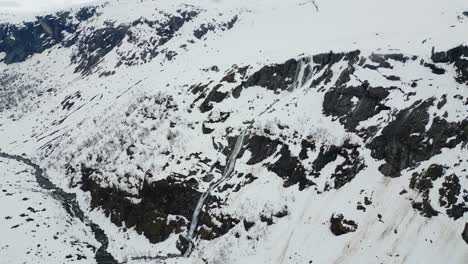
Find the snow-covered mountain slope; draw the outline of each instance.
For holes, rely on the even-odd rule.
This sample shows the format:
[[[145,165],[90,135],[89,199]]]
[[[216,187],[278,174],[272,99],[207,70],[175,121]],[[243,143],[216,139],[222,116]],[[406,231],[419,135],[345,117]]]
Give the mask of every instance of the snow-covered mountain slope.
[[[468,5],[463,1],[337,1],[144,1],[96,2],[92,5],[34,17],[0,17],[0,166],[3,193],[30,192],[32,204],[50,204],[49,215],[41,213],[40,222],[51,221],[49,229],[38,227],[30,244],[45,243],[48,247],[32,257],[29,244],[12,252],[11,245],[31,236],[31,227],[24,223],[11,230],[12,219],[1,218],[1,227],[11,238],[0,249],[0,258],[18,264],[28,255],[33,262],[76,261],[83,263],[435,263],[466,263],[468,259],[468,42]],[[25,210],[20,199],[2,196],[2,204],[17,203],[17,207],[8,206],[5,215],[19,215]],[[48,242],[52,231],[61,233],[63,243]],[[30,168],[41,171],[42,178],[35,177]],[[49,190],[40,181],[49,178]],[[32,186],[20,189],[23,181]],[[44,195],[33,194],[42,187]]]

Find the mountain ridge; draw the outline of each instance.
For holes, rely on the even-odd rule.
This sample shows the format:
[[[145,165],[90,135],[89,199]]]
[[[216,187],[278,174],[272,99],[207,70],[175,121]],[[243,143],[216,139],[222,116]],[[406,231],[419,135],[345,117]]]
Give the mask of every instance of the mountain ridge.
[[[350,22],[346,10],[380,10],[368,0],[338,6],[320,1],[232,3],[206,1],[197,6],[165,1],[117,1],[39,17],[22,25],[0,23],[0,150],[12,154],[25,154],[46,169],[51,181],[65,191],[74,193],[83,212],[107,234],[109,244],[107,250],[118,262],[133,263],[156,260],[168,263],[344,263],[365,262],[402,263],[451,261],[460,264],[467,258],[468,162],[466,158],[468,137],[468,46],[459,34],[468,29],[461,0],[445,6],[431,2],[422,13],[417,3],[405,5],[387,4],[389,11],[401,9],[401,22],[366,24],[366,18]],[[412,11],[417,13],[420,20],[403,28]],[[202,201],[195,228],[191,228],[198,201]],[[236,164],[229,176],[222,180],[227,163]],[[233,153],[238,138],[245,133],[239,151]],[[332,31],[350,23],[349,31]],[[438,24],[428,17],[435,14],[440,20]],[[38,263],[47,263],[47,257],[40,257]],[[401,37],[391,32],[401,28]],[[368,12],[369,20],[379,15]],[[89,260],[69,259],[84,263]]]

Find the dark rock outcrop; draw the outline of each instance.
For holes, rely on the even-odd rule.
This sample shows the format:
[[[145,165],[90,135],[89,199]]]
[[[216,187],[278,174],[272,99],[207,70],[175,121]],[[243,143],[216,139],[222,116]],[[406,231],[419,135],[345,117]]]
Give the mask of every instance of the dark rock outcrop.
[[[338,156],[340,156],[345,159],[342,163],[336,166],[334,173],[332,173],[331,177],[334,181],[334,185],[333,188],[338,189],[342,187],[347,183],[351,181],[365,166],[363,161],[359,155],[358,146],[350,143],[346,142],[341,146],[330,145],[328,146],[322,146],[319,153],[317,157],[313,163],[314,174],[318,177],[320,175],[320,171],[328,164],[336,160]],[[327,186],[326,189],[328,189],[332,186]]]
[[[126,35],[129,42],[137,47],[136,51],[130,51],[126,50],[122,51],[116,51],[120,58],[120,59],[116,66],[117,67],[123,64],[129,66],[136,65],[149,62],[158,55],[163,54],[167,60],[172,60],[177,54],[177,52],[163,48],[163,45],[170,41],[177,34],[184,24],[190,21],[200,13],[194,10],[177,10],[175,14],[162,13],[166,19],[156,20],[150,20],[143,18],[141,18],[129,24],[123,25],[119,25],[130,27]],[[150,28],[154,31],[154,35],[149,40],[145,41],[145,46],[138,37],[136,33],[130,29],[138,25],[144,25]]]
[[[435,52],[433,50],[431,58],[434,63],[442,63],[451,64],[453,63],[458,75],[456,79],[459,83],[463,83],[468,84],[468,46],[458,46],[458,47],[451,49],[447,51],[439,52]]]
[[[268,170],[273,172],[285,180],[284,186],[288,187],[299,183],[299,191],[315,184],[307,178],[306,171],[299,158],[291,154],[288,145],[277,139],[270,139],[269,137],[258,135],[252,135],[244,148],[246,149],[239,154],[243,155],[244,151],[248,149],[251,153],[250,159],[246,162],[249,165],[257,164],[269,158],[279,157],[273,164],[266,163]]]
[[[456,220],[462,217],[468,211],[467,200],[463,200],[458,203],[458,197],[461,192],[461,187],[459,178],[454,174],[446,176],[441,188],[439,190],[439,203],[441,207],[447,208],[446,212],[448,216],[453,218]]]
[[[389,60],[392,60],[400,62],[405,63],[409,58],[405,56],[402,54],[372,54],[369,58],[369,60],[377,64],[378,64],[377,68],[384,68],[393,69],[393,68],[389,62]]]
[[[79,23],[92,17],[95,13],[95,9],[90,7],[79,10],[75,16],[77,21],[74,20],[70,12],[60,12],[52,15],[42,16],[38,16],[35,21],[29,22],[25,22],[21,25],[7,24],[9,23],[0,24],[0,53],[4,52],[7,55],[0,61],[9,64],[23,61],[30,56],[36,54],[40,53],[58,44],[70,47],[77,39],[73,37],[66,39],[64,32],[74,35]]]
[[[350,131],[354,131],[359,123],[379,113],[380,111],[390,109],[381,102],[389,95],[388,89],[381,87],[370,87],[368,83],[364,82],[362,85],[355,87],[348,87],[344,86],[330,89],[324,96],[323,109],[325,114],[339,117],[340,122]],[[357,103],[353,103],[352,98],[357,98]]]
[[[354,64],[358,62],[359,58],[360,50],[356,50],[346,53],[335,53],[331,51],[329,53],[317,54],[312,57],[312,61],[315,65],[311,71],[316,74],[319,72],[323,71],[323,73],[312,81],[311,87],[315,88],[322,87],[330,82],[334,74],[333,70],[331,68],[333,65],[342,60],[347,61],[348,65],[342,72],[338,78],[335,84],[336,87],[339,87],[350,80],[350,75],[355,71]]]
[[[201,24],[199,28],[194,31],[193,35],[198,39],[200,39],[210,31],[213,31],[216,27],[212,24],[208,23],[210,24]]]
[[[22,23],[24,25],[0,24],[0,51],[6,54],[0,62],[11,63],[24,61],[28,57],[34,54],[42,52],[58,44],[67,47],[77,44],[77,48],[71,58],[72,63],[77,64],[75,71],[90,75],[92,69],[111,51],[120,45],[125,37],[134,45],[143,47],[131,29],[137,25],[144,24],[155,30],[156,34],[145,47],[133,52],[118,52],[119,60],[117,67],[122,64],[131,65],[147,62],[162,52],[169,59],[177,54],[173,51],[160,49],[160,47],[172,39],[183,25],[198,15],[197,11],[178,10],[174,15],[166,14],[167,20],[152,21],[142,18],[127,24],[116,25],[111,22],[106,22],[104,28],[89,28],[89,30],[78,29],[82,22],[87,20],[97,14],[97,7],[84,7],[73,14],[69,12],[61,12],[51,15],[37,17],[36,21]]]
[[[283,145],[277,156],[279,156],[278,160],[274,163],[268,166],[268,169],[276,174],[285,180],[284,185],[286,187],[299,183],[299,190],[303,190],[308,187],[315,184],[311,180],[307,179],[306,175],[306,171],[298,158],[292,155],[287,145]]]
[[[254,135],[250,137],[245,149],[251,151],[251,156],[247,163],[249,165],[251,165],[259,163],[270,157],[278,151],[278,146],[282,146],[282,142],[276,139],[277,140],[270,139],[269,137],[258,135]]]
[[[381,135],[375,138],[367,145],[371,150],[372,157],[379,159],[384,159],[387,163],[378,168],[385,176],[396,177],[400,176],[400,171],[414,165],[418,162],[426,160],[435,155],[440,153],[440,150],[445,147],[452,148],[461,142],[466,141],[467,135],[465,130],[468,123],[466,120],[459,123],[450,123],[438,117],[434,117],[431,127],[426,132],[425,128],[429,121],[428,107],[433,105],[434,99],[429,99],[422,102],[420,101],[408,108],[400,111],[396,116],[395,120],[388,124],[382,131]],[[455,139],[450,140],[448,139],[455,136]]]
[[[222,215],[215,215],[205,211],[200,214],[199,224],[200,228],[198,232],[197,231],[197,235],[200,239],[207,240],[212,240],[226,234],[235,226],[241,221],[228,215],[220,214]]]
[[[78,43],[76,53],[72,56],[71,61],[76,64],[75,72],[82,72],[85,74],[91,73],[92,68],[98,64],[103,58],[107,54],[122,42],[130,27],[126,25],[120,25],[116,26],[110,23],[107,27],[95,30],[88,35],[84,36]]]
[[[463,231],[461,235],[462,235],[463,240],[468,244],[468,223],[466,223]]]
[[[413,201],[412,204],[413,209],[419,211],[422,216],[429,218],[440,215],[439,214],[439,212],[437,211],[432,207],[430,199],[425,195],[423,195],[422,201]]]
[[[308,158],[308,153],[307,153],[309,150],[314,151],[316,147],[315,146],[315,142],[313,141],[305,140],[305,139],[301,141],[301,150],[299,154],[299,159],[304,160]]]
[[[424,171],[420,174],[414,173],[410,181],[409,187],[420,192],[425,192],[430,190],[433,186],[433,182],[437,180],[443,176],[446,169],[446,168],[438,164],[431,164],[428,169]]]
[[[422,193],[422,201],[413,201],[412,206],[415,210],[419,211],[421,215],[430,218],[439,214],[432,206],[429,198],[429,194],[433,186],[433,182],[437,180],[443,176],[446,168],[440,165],[436,164],[431,164],[429,168],[424,171],[420,174],[416,173],[413,174],[409,185],[410,188],[419,192]]]
[[[237,87],[233,91],[233,95],[235,98],[239,97],[242,90],[254,86],[258,86],[277,92],[285,90],[289,88],[293,84],[298,68],[299,61],[295,59],[290,59],[283,63],[279,64],[274,64],[265,66],[253,74],[244,81]]]
[[[345,219],[343,215],[341,214],[336,214],[338,215],[333,214],[330,219],[330,229],[333,234],[337,236],[343,235],[348,233],[350,232],[354,232],[358,229],[358,224],[354,221]]]
[[[220,83],[219,85],[215,86],[208,94],[205,99],[201,104],[200,106],[200,110],[203,114],[204,113],[213,109],[213,103],[219,103],[223,101],[226,98],[228,94],[227,92],[223,93],[218,91],[222,86]]]
[[[145,182],[138,196],[138,202],[132,202],[131,198],[137,198],[114,188],[102,187],[98,184],[92,175],[98,173],[94,170],[86,167],[82,167],[82,189],[89,192],[91,196],[91,208],[101,208],[109,219],[118,226],[124,226],[128,228],[134,227],[139,234],[143,234],[153,243],[160,242],[168,238],[171,233],[180,233],[188,224],[186,220],[190,221],[198,200],[201,194],[190,186],[176,178],[172,177],[151,183]],[[169,215],[174,216],[168,219]]]

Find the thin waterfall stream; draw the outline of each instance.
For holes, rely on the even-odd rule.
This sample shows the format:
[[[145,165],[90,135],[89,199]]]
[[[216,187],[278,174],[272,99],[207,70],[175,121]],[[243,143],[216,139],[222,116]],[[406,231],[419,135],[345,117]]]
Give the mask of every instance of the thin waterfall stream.
[[[247,130],[248,129],[244,129],[238,136],[233,150],[226,163],[226,165],[221,178],[209,186],[209,187],[201,196],[193,213],[191,223],[187,237],[186,237],[189,242],[188,247],[184,254],[185,257],[188,257],[192,253],[194,245],[193,241],[192,241],[195,234],[195,230],[198,224],[198,217],[200,213],[205,201],[209,194],[223,182],[227,179],[229,179],[232,174],[234,170],[237,159],[238,154],[240,153]]]

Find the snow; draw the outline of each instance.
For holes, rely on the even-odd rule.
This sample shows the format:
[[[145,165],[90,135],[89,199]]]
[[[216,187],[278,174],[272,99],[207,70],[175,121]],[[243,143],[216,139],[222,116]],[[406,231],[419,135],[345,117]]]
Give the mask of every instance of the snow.
[[[456,75],[453,65],[436,65],[446,70],[445,75],[434,75],[429,68],[421,67],[420,59],[429,60],[432,48],[443,50],[467,43],[468,23],[457,19],[457,15],[468,10],[466,0],[439,1],[435,0],[392,1],[376,0],[340,1],[336,0],[180,1],[122,1],[94,2],[102,13],[79,28],[85,32],[105,27],[105,22],[130,23],[142,17],[165,22],[164,13],[173,14],[177,9],[196,10],[201,14],[185,25],[164,47],[177,52],[178,56],[169,61],[160,56],[140,65],[115,67],[121,56],[143,51],[155,32],[150,27],[139,25],[132,29],[136,42],[125,39],[121,45],[107,54],[99,66],[99,71],[116,70],[116,74],[106,77],[76,74],[69,58],[78,51],[75,47],[65,48],[57,46],[17,64],[0,64],[0,73],[15,77],[6,89],[0,89],[0,151],[31,156],[47,169],[52,180],[67,191],[77,193],[80,204],[92,220],[104,229],[110,240],[109,251],[120,261],[143,263],[128,257],[176,254],[177,233],[158,244],[152,244],[135,230],[118,227],[111,223],[102,210],[89,208],[90,196],[73,185],[80,182],[79,175],[66,174],[66,165],[85,163],[103,172],[101,185],[137,195],[147,170],[154,173],[153,181],[164,179],[172,173],[188,174],[202,166],[197,159],[182,160],[180,164],[163,153],[169,152],[177,158],[198,152],[205,158],[225,164],[226,156],[213,149],[213,143],[227,144],[228,128],[238,132],[254,119],[251,131],[261,135],[266,127],[271,131],[271,138],[288,137],[291,152],[297,156],[301,148],[301,139],[311,138],[317,143],[316,151],[309,150],[306,168],[310,170],[321,146],[342,145],[347,139],[364,146],[361,137],[346,131],[338,121],[322,114],[323,95],[337,79],[348,62],[342,61],[333,66],[334,78],[320,91],[309,87],[312,79],[302,82],[304,64],[301,60],[292,88],[278,93],[256,86],[243,90],[239,98],[228,97],[206,114],[191,106],[196,96],[187,91],[190,85],[211,83],[207,87],[211,90],[234,66],[249,66],[247,76],[270,63],[281,63],[290,58],[304,58],[320,52],[361,50],[364,57],[377,53],[401,53],[419,58],[405,63],[392,61],[393,70],[357,68],[350,84],[359,85],[361,80],[367,80],[372,87],[397,85],[405,92],[412,91],[412,81],[419,77],[417,93],[409,98],[399,90],[391,90],[384,104],[393,109],[403,109],[432,96],[438,101],[446,93],[447,103],[440,109],[429,107],[430,125],[434,115],[441,116],[447,111],[447,122],[459,122],[468,118],[468,108],[456,96],[468,97],[466,86],[456,82],[452,77]],[[397,179],[386,178],[376,169],[383,163],[373,159],[365,147],[358,149],[367,167],[342,189],[325,192],[335,168],[344,161],[341,156],[322,170],[320,178],[314,180],[317,185],[300,192],[296,186],[285,188],[282,179],[261,165],[247,165],[248,151],[237,162],[233,174],[251,173],[259,178],[236,192],[226,194],[213,189],[213,194],[226,201],[226,205],[213,211],[256,222],[248,233],[240,223],[223,236],[210,241],[198,240],[190,258],[167,259],[167,263],[200,263],[204,258],[213,263],[385,263],[465,263],[468,257],[466,247],[460,235],[467,218],[453,220],[444,215],[427,220],[411,208],[411,201],[421,197],[411,189],[404,196],[398,193],[407,188],[411,175],[435,163],[449,166],[447,174],[456,173],[466,189],[466,148],[458,146],[453,149],[443,149],[442,153],[406,171]],[[60,252],[60,256],[36,255],[37,263],[50,263],[68,253],[82,250],[89,260],[94,258],[89,249],[71,244],[73,239],[95,245],[96,243],[84,226],[68,218],[58,204],[37,189],[31,179],[31,170],[23,165],[0,159],[1,188],[11,188],[31,198],[28,205],[43,206],[52,212],[39,218],[50,225],[49,230],[41,225],[35,238],[27,236],[35,226],[22,222],[21,228],[14,229],[2,219],[9,214],[17,221],[19,213],[25,210],[19,194],[1,198],[0,231],[8,237],[0,245],[0,259],[19,264],[23,259],[15,259],[39,243],[50,252]],[[32,11],[42,12],[65,8],[75,10],[85,2],[52,1],[46,2],[27,0],[20,6],[1,10],[0,20],[15,23],[33,19]],[[328,230],[332,213],[342,213],[360,225],[356,232],[337,237]],[[239,18],[232,30],[207,32],[203,40],[196,40],[192,32],[204,23],[228,22],[236,14]],[[359,124],[359,128],[384,125],[392,120],[391,111],[384,111]],[[210,136],[201,133],[204,120],[218,118],[224,111],[231,114],[225,122],[210,124],[214,131]],[[271,227],[258,219],[260,214],[271,215],[286,208],[288,216],[273,219]],[[61,102],[77,92],[81,93],[70,110],[63,110]],[[373,200],[365,212],[355,210],[365,195]],[[236,83],[224,83],[219,92],[229,92],[242,81],[236,78]],[[278,129],[277,124],[290,127],[299,133],[299,138]],[[431,193],[433,204],[437,205],[437,191],[444,179],[439,179]],[[50,240],[50,229],[66,235],[59,240]],[[198,192],[210,191],[210,183],[200,182]],[[177,109],[168,109],[167,104],[157,104],[156,99],[177,104]],[[134,144],[134,158],[129,160],[126,150]],[[383,76],[398,75],[402,80],[392,82]],[[240,179],[234,176],[225,183],[240,183]],[[220,71],[202,71],[216,65]],[[201,172],[190,177],[197,179],[204,176]],[[224,176],[219,172],[213,172],[215,179]],[[264,162],[275,163],[274,156]],[[378,220],[377,214],[381,214],[383,223]],[[324,72],[316,72],[313,79]],[[462,158],[461,165],[454,166]]]
[[[90,4],[97,1],[91,0],[43,0],[39,1],[35,0],[0,0],[0,7],[2,10],[2,12],[6,12],[15,14],[20,13],[31,12],[49,12],[66,8],[72,6],[82,5],[86,4]]]
[[[0,158],[0,175],[2,179],[0,184],[1,194],[0,205],[2,209],[0,213],[0,229],[2,236],[0,243],[0,258],[2,263],[24,263],[34,259],[34,263],[87,263],[94,258],[94,252],[89,246],[99,247],[98,243],[94,239],[90,229],[81,222],[69,216],[59,202],[49,193],[38,186],[34,178],[34,170],[30,167],[16,161]]]

